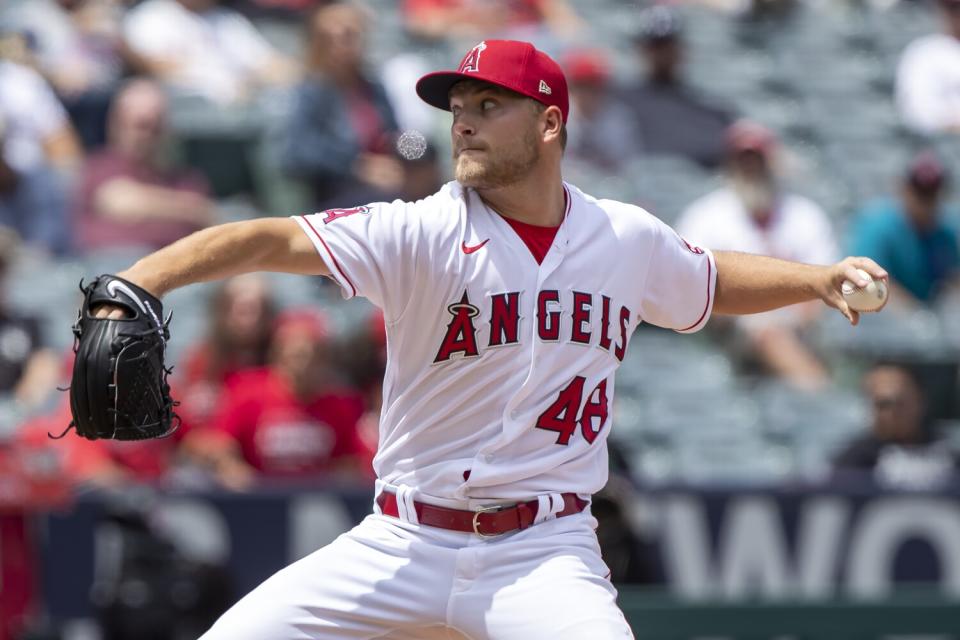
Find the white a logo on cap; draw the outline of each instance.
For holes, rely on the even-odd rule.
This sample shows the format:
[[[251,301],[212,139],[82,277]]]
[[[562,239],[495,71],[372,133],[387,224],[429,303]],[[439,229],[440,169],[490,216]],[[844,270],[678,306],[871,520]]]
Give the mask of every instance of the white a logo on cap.
[[[488,46],[483,42],[481,42],[468,52],[462,61],[458,70],[459,73],[473,72],[478,74],[479,70],[479,61],[481,52]]]
[[[553,94],[551,89],[544,80],[540,80],[539,85],[539,92],[543,94],[549,95]]]

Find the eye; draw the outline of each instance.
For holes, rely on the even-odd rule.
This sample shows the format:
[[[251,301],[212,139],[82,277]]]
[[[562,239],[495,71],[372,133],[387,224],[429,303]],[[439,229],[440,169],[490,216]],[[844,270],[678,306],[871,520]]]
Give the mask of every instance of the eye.
[[[450,112],[454,115],[452,116],[456,116],[460,113],[461,109],[460,106],[451,106]]]
[[[481,104],[481,108],[485,111],[495,107],[497,104],[495,100],[491,99],[484,99]]]

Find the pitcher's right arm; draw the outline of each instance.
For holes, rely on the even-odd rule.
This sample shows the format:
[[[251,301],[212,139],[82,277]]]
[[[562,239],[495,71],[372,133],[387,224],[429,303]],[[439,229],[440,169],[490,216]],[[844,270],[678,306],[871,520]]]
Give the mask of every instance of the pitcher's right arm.
[[[160,297],[173,290],[189,284],[223,279],[248,272],[265,271],[309,275],[329,275],[329,268],[300,227],[292,218],[261,218],[252,220],[217,225],[194,233],[137,261],[132,267],[118,275],[139,285]]]

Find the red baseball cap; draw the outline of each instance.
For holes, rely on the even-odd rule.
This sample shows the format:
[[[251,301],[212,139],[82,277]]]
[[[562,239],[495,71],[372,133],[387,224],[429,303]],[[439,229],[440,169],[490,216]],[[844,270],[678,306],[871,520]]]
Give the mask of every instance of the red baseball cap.
[[[947,177],[947,171],[938,156],[932,150],[925,150],[918,153],[910,162],[907,169],[907,179],[918,191],[931,192],[937,191],[945,184]]]
[[[449,91],[454,84],[465,79],[474,79],[488,82],[531,98],[548,106],[557,106],[561,111],[565,123],[569,112],[567,82],[559,65],[545,53],[536,49],[531,43],[511,40],[486,40],[473,47],[463,58],[456,71],[440,71],[425,75],[417,82],[416,91],[423,100],[432,106],[449,111]]]
[[[570,52],[563,57],[563,66],[572,83],[595,84],[605,84],[610,78],[610,65],[606,56],[602,51],[593,49],[579,49]]]
[[[771,154],[777,148],[777,138],[773,131],[758,123],[744,119],[741,119],[731,124],[726,133],[728,147],[731,152],[738,153],[750,151],[765,155]]]
[[[285,310],[276,317],[273,328],[273,340],[282,339],[294,332],[301,331],[307,334],[314,340],[318,342],[323,342],[330,336],[329,325],[325,314],[317,309],[306,307],[299,307]]]

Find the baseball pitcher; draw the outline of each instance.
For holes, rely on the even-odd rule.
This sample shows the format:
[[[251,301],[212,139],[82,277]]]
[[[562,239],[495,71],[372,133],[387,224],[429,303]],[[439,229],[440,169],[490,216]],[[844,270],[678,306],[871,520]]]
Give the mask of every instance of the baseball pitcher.
[[[166,376],[161,356],[167,325],[159,308],[162,296],[175,288],[257,270],[328,276],[338,283],[345,297],[364,296],[383,310],[387,328],[388,359],[375,470],[378,477],[372,515],[328,546],[280,571],[237,603],[203,636],[204,640],[279,640],[345,638],[603,639],[631,637],[597,543],[589,500],[605,483],[615,374],[638,324],[644,322],[686,333],[701,330],[712,314],[751,314],[819,298],[857,324],[858,316],[840,295],[844,280],[865,284],[858,268],[881,280],[888,274],[869,258],[848,258],[829,267],[694,247],[656,218],[636,206],[590,196],[560,177],[568,107],[567,81],[556,62],[527,42],[486,40],[469,50],[455,71],[432,72],[417,83],[417,93],[427,103],[450,112],[455,180],[420,202],[382,202],[288,218],[264,218],[203,229],[143,259],[117,277],[106,275],[80,316],[90,334],[95,323],[143,321],[135,336],[149,336],[153,343],[133,350],[150,362],[151,383]],[[171,422],[171,402],[159,389],[151,408],[112,410],[91,425],[80,401],[73,417],[82,435],[121,437],[153,436]],[[80,350],[91,362],[108,345]]]

